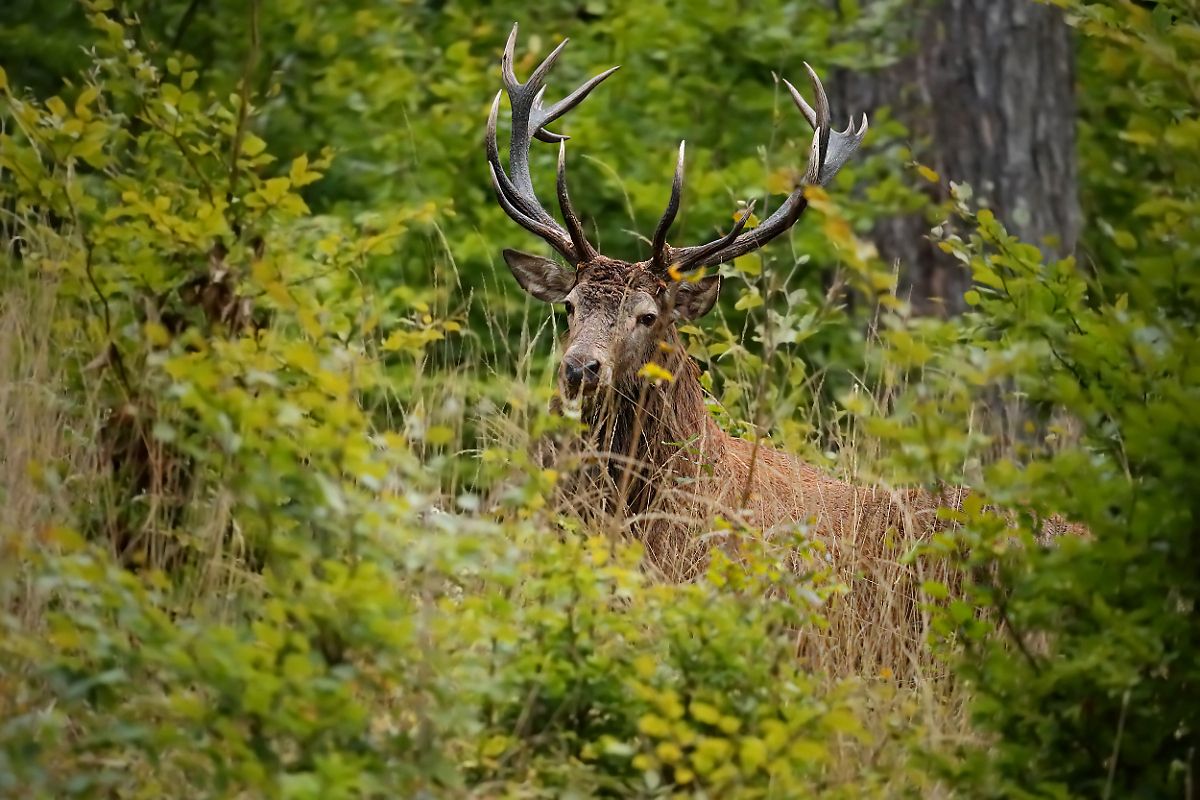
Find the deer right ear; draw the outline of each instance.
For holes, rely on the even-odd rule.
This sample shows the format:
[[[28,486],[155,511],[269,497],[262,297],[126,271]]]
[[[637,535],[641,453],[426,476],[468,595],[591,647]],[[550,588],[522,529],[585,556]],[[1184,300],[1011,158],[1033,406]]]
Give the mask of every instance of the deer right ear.
[[[679,284],[675,293],[673,316],[676,321],[691,321],[704,316],[713,308],[716,302],[720,286],[720,275],[713,275],[701,279],[695,283],[684,281]]]
[[[505,248],[503,255],[512,273],[522,288],[534,297],[547,303],[562,303],[575,284],[575,275],[573,271],[548,258]]]

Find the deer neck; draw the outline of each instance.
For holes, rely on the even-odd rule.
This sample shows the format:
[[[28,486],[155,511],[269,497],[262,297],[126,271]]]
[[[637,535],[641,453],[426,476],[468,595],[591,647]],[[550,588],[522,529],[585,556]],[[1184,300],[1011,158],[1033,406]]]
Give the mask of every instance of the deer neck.
[[[711,451],[720,443],[712,436],[716,428],[710,417],[699,380],[699,365],[685,353],[677,332],[672,328],[666,340],[670,350],[659,354],[656,362],[673,376],[673,380],[661,379],[653,383],[643,377],[612,392],[594,407],[586,420],[592,433],[592,440],[597,449],[608,456],[612,474],[632,469],[645,475],[668,468],[682,458],[691,462],[720,455]]]

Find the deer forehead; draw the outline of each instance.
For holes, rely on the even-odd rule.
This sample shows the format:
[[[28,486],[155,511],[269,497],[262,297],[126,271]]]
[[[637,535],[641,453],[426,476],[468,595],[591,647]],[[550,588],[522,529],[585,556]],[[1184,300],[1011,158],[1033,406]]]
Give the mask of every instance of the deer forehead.
[[[585,310],[603,308],[614,314],[622,310],[633,312],[645,308],[654,308],[665,285],[659,278],[646,268],[646,263],[627,263],[601,257],[580,266],[577,273],[576,284],[571,293],[572,301]]]

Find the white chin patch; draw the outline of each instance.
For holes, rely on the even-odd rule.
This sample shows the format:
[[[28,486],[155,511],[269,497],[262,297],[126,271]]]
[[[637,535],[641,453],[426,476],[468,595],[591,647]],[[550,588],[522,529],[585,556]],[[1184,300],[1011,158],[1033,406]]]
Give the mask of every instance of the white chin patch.
[[[564,399],[562,405],[562,411],[564,416],[570,419],[578,421],[581,417],[582,411],[582,396],[577,395]]]

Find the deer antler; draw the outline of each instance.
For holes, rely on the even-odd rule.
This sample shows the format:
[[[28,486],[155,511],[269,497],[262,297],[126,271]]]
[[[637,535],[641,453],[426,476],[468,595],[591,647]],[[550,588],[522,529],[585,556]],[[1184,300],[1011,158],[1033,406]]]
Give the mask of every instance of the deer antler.
[[[578,219],[572,210],[566,190],[565,167],[565,142],[568,137],[545,130],[544,126],[553,122],[580,103],[595,87],[620,67],[614,67],[592,78],[566,97],[548,108],[543,107],[544,79],[567,43],[566,39],[536,68],[526,83],[517,82],[513,66],[517,27],[515,23],[503,53],[502,77],[512,110],[512,130],[509,155],[510,178],[501,165],[497,140],[497,122],[501,92],[497,93],[491,108],[486,135],[486,148],[493,185],[500,203],[509,216],[529,231],[543,238],[574,266],[596,257],[597,253],[587,240]],[[557,194],[566,225],[566,230],[543,208],[533,189],[529,168],[529,148],[533,137],[549,143],[560,142]]]
[[[865,113],[861,126],[856,130],[852,117],[846,131],[831,130],[828,100],[820,80],[810,66],[805,63],[815,94],[815,109],[809,106],[792,84],[784,81],[797,105],[814,131],[808,167],[802,185],[795,190],[774,213],[754,229],[741,234],[753,208],[753,204],[741,215],[728,235],[705,245],[675,249],[666,243],[666,235],[677,214],[682,186],[684,147],[681,143],[670,200],[654,236],[654,253],[650,268],[665,274],[672,266],[678,271],[723,263],[758,249],[793,226],[808,205],[803,191],[806,185],[826,185],[864,140],[868,127]]]

